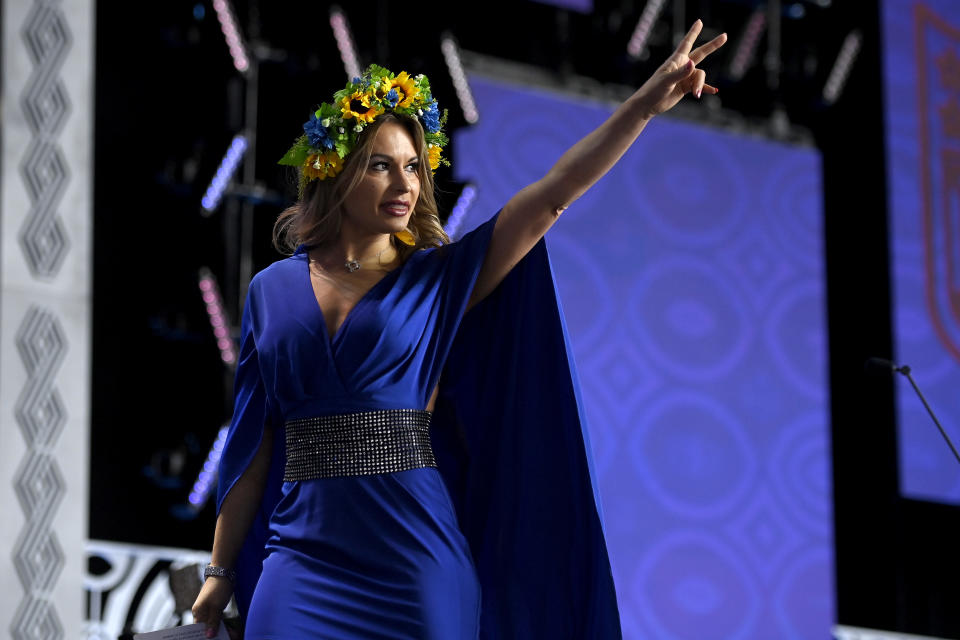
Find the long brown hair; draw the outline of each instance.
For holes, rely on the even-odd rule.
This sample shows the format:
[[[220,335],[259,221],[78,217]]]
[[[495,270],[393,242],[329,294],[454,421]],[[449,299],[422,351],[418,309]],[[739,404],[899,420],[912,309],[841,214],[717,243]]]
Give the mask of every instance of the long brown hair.
[[[344,201],[361,181],[372,154],[376,133],[385,122],[396,122],[402,125],[412,137],[419,160],[417,171],[420,181],[420,193],[407,227],[416,242],[412,247],[391,236],[391,241],[401,260],[405,261],[414,251],[451,242],[439,220],[432,172],[430,168],[423,128],[416,118],[387,111],[363,131],[354,150],[346,157],[342,172],[333,179],[313,180],[307,184],[300,199],[281,213],[273,228],[273,244],[280,253],[293,254],[299,245],[322,246],[334,241],[339,236]]]

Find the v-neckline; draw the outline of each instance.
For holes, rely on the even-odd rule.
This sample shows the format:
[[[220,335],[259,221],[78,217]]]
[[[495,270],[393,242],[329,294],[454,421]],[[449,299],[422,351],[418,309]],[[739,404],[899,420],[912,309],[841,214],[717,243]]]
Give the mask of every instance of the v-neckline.
[[[328,330],[324,313],[313,286],[309,252],[304,251],[304,255],[306,259],[307,273],[307,282],[314,305],[320,317],[323,333],[332,352],[334,344],[341,334],[359,306],[364,303],[374,290],[381,286],[383,282],[398,272],[405,266],[407,261],[405,261],[399,266],[389,271],[375,283],[359,298],[345,315],[343,320],[331,336]]]

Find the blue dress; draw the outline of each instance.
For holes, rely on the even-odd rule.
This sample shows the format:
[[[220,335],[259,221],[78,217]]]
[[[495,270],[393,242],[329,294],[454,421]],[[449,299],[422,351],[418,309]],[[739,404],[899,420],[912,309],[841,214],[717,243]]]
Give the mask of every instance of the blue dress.
[[[543,242],[515,268],[495,293],[463,316],[496,220],[496,215],[457,242],[415,253],[400,267],[390,272],[359,300],[331,339],[313,291],[307,254],[302,251],[265,269],[252,280],[243,314],[241,352],[236,376],[234,417],[221,460],[217,507],[253,458],[265,428],[274,429],[274,449],[265,496],[237,563],[236,596],[246,623],[246,638],[427,639],[462,640],[481,638],[619,638],[620,628],[573,365]],[[284,482],[284,422],[323,415],[381,409],[424,409],[442,374],[443,380],[430,431],[439,465],[394,473]],[[530,379],[509,381],[529,367]],[[534,324],[517,323],[518,312]]]

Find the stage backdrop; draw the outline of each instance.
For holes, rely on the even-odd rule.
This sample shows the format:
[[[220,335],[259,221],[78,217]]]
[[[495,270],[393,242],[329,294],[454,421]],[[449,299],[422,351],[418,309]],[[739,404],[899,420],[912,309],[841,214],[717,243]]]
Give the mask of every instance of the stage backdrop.
[[[747,138],[676,120],[658,119],[606,178],[565,213],[546,237],[583,387],[625,639],[804,639],[829,637],[834,617],[831,490],[829,460],[824,264],[822,240],[820,160],[816,151]],[[458,178],[475,184],[478,191],[461,233],[495,213],[514,192],[543,175],[560,154],[610,114],[606,106],[471,76],[480,123],[457,134],[453,166]]]
[[[883,4],[883,47],[889,204],[894,350],[898,362],[912,366],[914,376],[953,442],[960,447],[960,4],[954,0],[886,0]],[[899,379],[897,402],[901,492],[908,497],[960,504],[960,467],[906,379]]]

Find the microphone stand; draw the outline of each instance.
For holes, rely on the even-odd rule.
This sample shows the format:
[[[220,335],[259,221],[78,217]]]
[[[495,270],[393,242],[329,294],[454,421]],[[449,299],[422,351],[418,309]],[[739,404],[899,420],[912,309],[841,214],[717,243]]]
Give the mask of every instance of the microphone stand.
[[[894,365],[893,370],[903,375],[907,378],[943,437],[953,453],[958,462],[960,462],[960,455],[942,426],[917,385],[911,375],[911,369],[908,365],[898,366]]]

